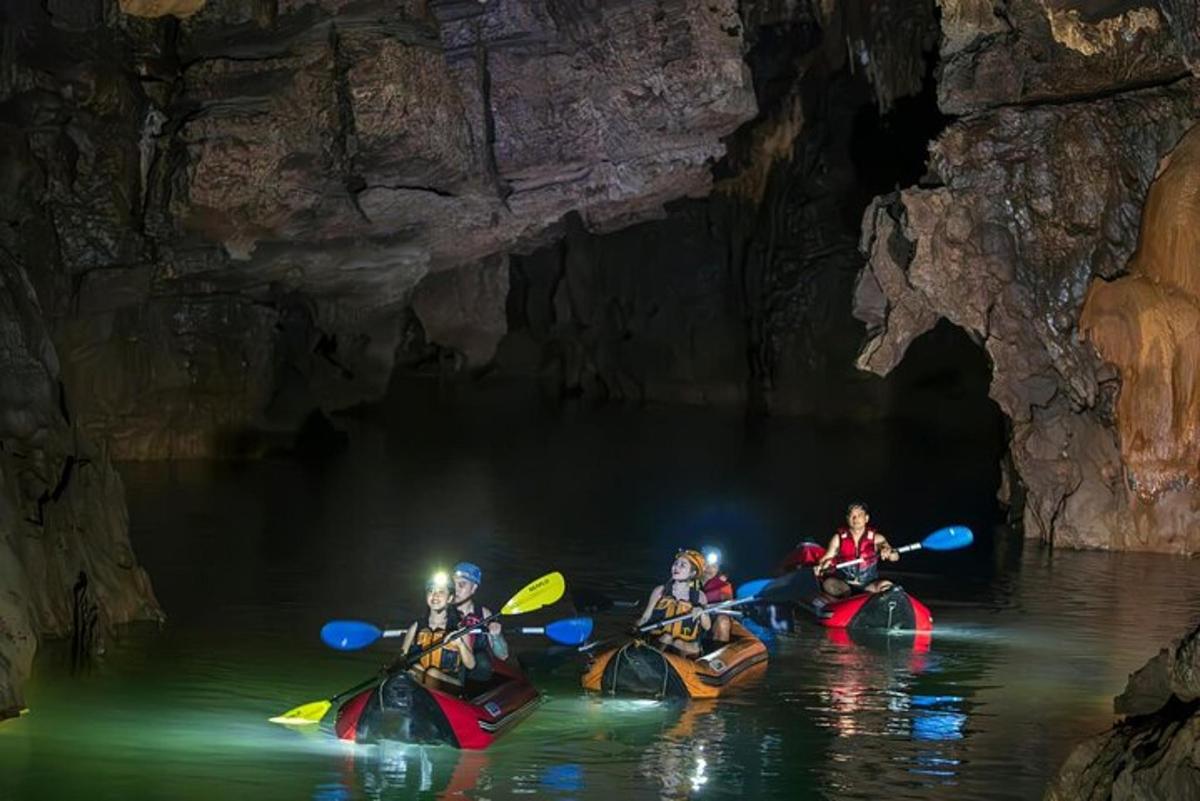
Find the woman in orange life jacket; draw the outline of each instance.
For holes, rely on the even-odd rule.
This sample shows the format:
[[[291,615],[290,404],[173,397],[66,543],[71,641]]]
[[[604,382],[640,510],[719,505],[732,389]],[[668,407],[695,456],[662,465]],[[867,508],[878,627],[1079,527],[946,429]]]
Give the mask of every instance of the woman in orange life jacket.
[[[706,606],[734,599],[734,589],[728,578],[721,570],[721,555],[719,550],[713,547],[704,549],[705,562],[702,577],[702,590],[705,596]],[[729,615],[717,614],[714,618],[709,637],[714,644],[721,645],[729,642],[730,637],[731,619]]]
[[[488,608],[475,605],[474,595],[482,581],[482,571],[480,567],[470,562],[459,562],[453,569],[453,601],[455,609],[461,617],[464,626],[477,624],[492,614]],[[506,660],[510,652],[499,622],[493,621],[487,625],[487,636],[477,636],[475,643],[476,666],[470,670],[469,678],[473,681],[485,682],[491,678],[493,659]]]
[[[671,568],[671,579],[668,583],[655,587],[637,626],[670,618],[690,612],[692,616],[653,630],[649,633],[657,637],[657,642],[665,648],[669,647],[686,656],[694,658],[701,654],[700,635],[711,628],[711,618],[704,611],[705,602],[704,593],[700,590],[701,576],[704,566],[704,557],[695,550],[687,549],[677,553]]]
[[[873,528],[868,527],[869,511],[865,503],[853,502],[847,508],[847,526],[838,529],[831,539],[825,553],[814,568],[814,573],[819,577],[823,577],[822,588],[829,596],[844,597],[855,591],[864,591],[874,593],[886,591],[893,586],[892,582],[878,578],[878,564],[881,559],[894,562],[899,560],[899,555],[882,534]],[[836,574],[825,575],[835,563],[853,560],[863,558],[863,563],[838,570]]]
[[[440,641],[449,633],[459,627],[462,618],[450,605],[452,592],[449,580],[445,573],[438,573],[426,583],[427,603],[429,611],[427,618],[414,621],[407,630],[403,643],[404,657],[410,658]],[[409,670],[425,686],[457,693],[463,685],[466,673],[476,665],[470,634],[421,657]]]

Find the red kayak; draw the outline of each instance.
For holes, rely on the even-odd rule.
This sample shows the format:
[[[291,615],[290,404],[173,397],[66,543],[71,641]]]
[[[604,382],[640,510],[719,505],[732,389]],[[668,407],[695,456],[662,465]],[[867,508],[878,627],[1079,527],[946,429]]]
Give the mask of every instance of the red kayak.
[[[463,697],[423,686],[407,673],[398,674],[350,698],[338,710],[334,731],[340,739],[363,743],[384,739],[416,743],[444,744],[464,749],[483,749],[535,708],[541,700],[541,695],[518,669],[498,660],[494,665],[492,678],[484,683],[468,682]]]
[[[796,606],[813,614],[822,625],[832,628],[844,628],[854,630],[897,630],[927,632],[932,631],[932,617],[928,608],[897,585],[882,593],[861,593],[842,598],[836,598],[823,592],[816,577],[812,576],[811,591],[803,594],[807,596]],[[782,567],[785,571],[802,570],[811,574],[811,568],[817,564],[826,550],[816,543],[803,542],[784,558]]]

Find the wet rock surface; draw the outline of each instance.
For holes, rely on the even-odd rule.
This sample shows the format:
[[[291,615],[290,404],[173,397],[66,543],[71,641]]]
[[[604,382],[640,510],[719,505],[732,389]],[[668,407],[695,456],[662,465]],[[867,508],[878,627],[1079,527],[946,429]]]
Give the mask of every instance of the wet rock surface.
[[[1111,281],[1094,281],[1083,306],[1080,326],[1104,359],[1118,366],[1122,382],[1115,412],[1123,460],[1128,470],[1128,481],[1139,503],[1152,508],[1160,501],[1175,500],[1176,505],[1195,506],[1194,490],[1200,475],[1200,443],[1195,423],[1200,416],[1196,369],[1200,361],[1200,284],[1193,271],[1200,254],[1200,191],[1200,128],[1193,128],[1161,163],[1144,208],[1137,250],[1130,263],[1129,274]]]
[[[933,146],[930,166],[939,186],[907,189],[878,202],[865,219],[864,248],[871,258],[857,288],[855,314],[867,323],[870,338],[859,356],[860,367],[884,374],[895,365],[909,343],[943,317],[978,337],[994,363],[991,395],[1012,422],[1011,458],[1028,495],[1023,518],[1027,535],[1073,547],[1129,548],[1191,552],[1198,546],[1179,504],[1158,509],[1139,507],[1134,501],[1114,428],[1116,376],[1079,337],[1078,319],[1091,279],[1115,277],[1125,269],[1137,240],[1140,210],[1160,158],[1171,150],[1200,113],[1200,95],[1194,78],[1091,101],[999,109],[970,116],[952,125]]]
[[[5,252],[0,252],[0,718],[16,714],[24,705],[22,689],[39,639],[46,636],[71,638],[73,660],[80,665],[102,649],[113,624],[161,617],[149,580],[131,551],[123,486],[105,451],[95,446],[71,421],[71,410],[61,383],[55,351],[49,338],[35,294],[23,268]]]
[[[1191,799],[1200,794],[1200,766],[1196,756],[1200,747],[1200,632],[1197,628],[1147,662],[1145,666],[1131,675],[1125,691],[1115,699],[1114,712],[1127,717],[1108,732],[1094,736],[1076,748],[1046,792],[1045,801],[1064,801],[1114,799]]]
[[[442,348],[470,347],[467,363],[486,362],[503,327],[496,263],[510,249],[537,243],[570,210],[599,230],[662,214],[662,203],[711,188],[710,162],[725,151],[719,139],[756,113],[735,4],[678,2],[663,5],[520,2],[345,3],[304,2],[89,5],[68,10],[20,1],[5,9],[6,21],[19,32],[0,78],[6,124],[0,133],[12,171],[7,187],[23,258],[49,320],[80,425],[125,459],[253,453],[309,416],[382,395],[410,306],[420,296],[430,338],[451,331]],[[475,266],[492,289],[473,300],[458,293],[457,325],[448,320],[437,272]],[[462,320],[481,319],[469,335]]]
[[[1001,4],[992,0],[940,0],[944,37],[941,48],[938,85],[940,105],[946,113],[965,114],[997,106],[1067,101],[1128,91],[1188,75],[1195,47],[1195,9],[1173,0],[1012,0]]]

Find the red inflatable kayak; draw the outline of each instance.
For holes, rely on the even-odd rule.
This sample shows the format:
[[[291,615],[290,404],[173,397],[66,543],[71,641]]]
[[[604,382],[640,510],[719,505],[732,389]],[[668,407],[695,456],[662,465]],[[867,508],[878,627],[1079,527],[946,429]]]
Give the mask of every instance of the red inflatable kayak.
[[[897,585],[882,593],[861,593],[843,598],[836,598],[823,592],[816,577],[813,576],[807,597],[796,606],[812,614],[825,627],[859,630],[897,630],[927,632],[932,630],[932,617],[928,608]],[[825,549],[816,543],[803,542],[784,558],[782,567],[785,571],[804,570],[811,574],[811,568],[818,563]]]
[[[407,673],[398,674],[348,699],[338,710],[334,731],[340,739],[358,742],[370,742],[383,739],[417,743],[445,744],[464,749],[483,749],[535,708],[541,700],[541,695],[518,670],[498,660],[494,665],[492,678],[483,684],[468,682],[463,697],[423,686]]]

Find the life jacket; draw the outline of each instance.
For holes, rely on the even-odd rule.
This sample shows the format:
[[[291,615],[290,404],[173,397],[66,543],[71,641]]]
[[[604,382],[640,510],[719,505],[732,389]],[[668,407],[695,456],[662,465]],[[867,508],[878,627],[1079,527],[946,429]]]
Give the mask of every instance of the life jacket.
[[[438,648],[431,651],[420,658],[417,663],[423,668],[434,667],[448,674],[456,674],[462,667],[460,653],[453,646]],[[431,629],[427,619],[417,621],[417,632],[407,654],[410,658],[443,640],[448,633],[448,629]],[[447,619],[447,625],[452,630],[460,625],[458,619],[452,616]]]
[[[842,562],[862,558],[863,563],[841,569],[841,575],[852,583],[866,584],[875,580],[878,574],[879,555],[875,546],[875,539],[878,535],[877,531],[868,527],[856,546],[853,535],[848,528],[843,527],[837,531],[839,541],[837,562]]]
[[[732,600],[734,596],[733,588],[728,578],[723,574],[718,574],[710,579],[704,584],[703,589],[706,599],[709,604],[718,603],[724,601]]]
[[[701,603],[703,596],[695,587],[689,589],[689,596],[687,600],[678,600],[664,588],[664,592],[655,606],[648,622],[654,622],[664,620],[690,612],[697,605]],[[700,631],[700,620],[693,618],[675,621],[663,628],[654,629],[653,633],[666,633],[681,641],[693,641],[698,639]]]

